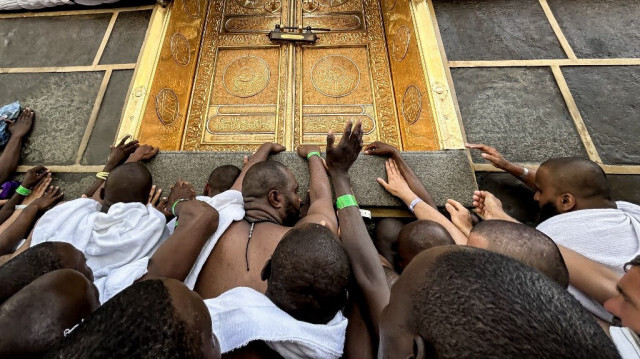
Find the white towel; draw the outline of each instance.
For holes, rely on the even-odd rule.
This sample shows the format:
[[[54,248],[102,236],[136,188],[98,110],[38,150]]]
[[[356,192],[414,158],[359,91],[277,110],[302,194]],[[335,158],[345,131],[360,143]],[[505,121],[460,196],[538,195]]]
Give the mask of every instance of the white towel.
[[[321,325],[298,321],[279,308],[265,295],[251,288],[245,287],[240,287],[229,290],[216,298],[204,300],[208,308],[212,319],[212,328],[220,343],[222,354],[244,346],[253,341],[263,341],[271,348],[286,358],[341,358],[343,351],[346,329],[348,321],[339,311],[329,323]]]
[[[197,199],[210,205],[218,211],[219,217],[218,227],[216,231],[205,244],[191,271],[184,282],[187,287],[193,290],[201,270],[220,237],[234,221],[238,221],[244,218],[245,213],[243,199],[241,192],[234,190],[229,190],[212,197],[202,196],[198,196]],[[175,218],[167,224],[168,231],[172,234],[175,227]]]
[[[101,205],[92,199],[81,198],[61,204],[45,213],[34,229],[31,246],[45,242],[57,241],[70,243],[85,254],[88,265],[94,273],[94,282],[99,291],[101,304],[106,301],[141,277],[146,274],[148,261],[152,254],[167,237],[164,215],[151,206],[138,203],[117,203],[111,206],[108,213],[100,213]]]
[[[39,9],[64,5],[73,5],[74,2],[70,0],[0,0],[0,10],[30,10]],[[76,0],[75,3],[83,5],[92,6],[100,5],[106,3],[113,3],[120,0]]]
[[[622,359],[636,359],[640,358],[640,341],[636,333],[633,332],[630,328],[624,327],[616,327],[612,326],[609,330],[613,343],[615,344]]]
[[[549,236],[558,244],[566,247],[584,256],[605,266],[619,275],[624,275],[623,265],[632,259],[640,253],[640,206],[621,201],[616,202],[618,209],[588,209],[571,212],[555,216],[540,224],[537,229]],[[611,322],[612,316],[599,303],[593,300],[572,286],[568,290],[591,312],[602,319]]]

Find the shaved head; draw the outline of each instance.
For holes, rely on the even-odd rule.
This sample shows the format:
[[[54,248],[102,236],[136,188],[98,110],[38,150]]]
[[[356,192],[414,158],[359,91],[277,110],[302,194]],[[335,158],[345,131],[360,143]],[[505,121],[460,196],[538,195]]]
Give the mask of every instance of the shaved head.
[[[610,201],[612,198],[609,184],[605,173],[599,165],[592,161],[586,159],[571,157],[565,158],[554,158],[546,161],[539,167],[546,169],[551,185],[556,188],[557,193],[563,193],[568,192],[579,198],[603,198]]]
[[[456,245],[449,232],[441,225],[435,222],[428,220],[418,220],[404,226],[398,235],[397,249],[400,259],[398,264],[401,269],[407,266],[416,255],[423,251],[434,247],[446,245]]]
[[[569,274],[563,258],[556,244],[548,236],[534,228],[518,223],[501,220],[487,220],[479,223],[473,228],[469,237],[469,246],[485,249],[508,256],[538,270],[566,289],[569,283]]]
[[[242,171],[237,167],[233,165],[224,165],[220,166],[213,170],[209,177],[207,184],[208,186],[206,195],[212,197],[218,194],[226,191],[230,189]]]
[[[109,175],[106,181],[104,191],[104,199],[108,204],[123,203],[131,203],[138,202],[144,204],[148,202],[149,193],[152,186],[152,178],[151,174],[147,168],[141,164],[137,163],[125,163],[112,171]]]

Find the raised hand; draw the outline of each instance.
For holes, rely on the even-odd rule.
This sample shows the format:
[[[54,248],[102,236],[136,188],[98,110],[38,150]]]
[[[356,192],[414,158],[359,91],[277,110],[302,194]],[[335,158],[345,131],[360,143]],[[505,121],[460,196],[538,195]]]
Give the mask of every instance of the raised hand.
[[[149,194],[148,204],[150,204],[154,207],[157,208],[157,207],[159,203],[160,197],[162,193],[162,189],[156,187],[158,186],[154,185],[153,185]]]
[[[404,201],[411,201],[417,197],[410,188],[408,184],[398,169],[396,163],[393,159],[386,160],[385,166],[388,179],[388,183],[381,178],[377,178],[378,183],[382,185],[388,192]]]
[[[45,211],[57,203],[62,199],[64,194],[61,192],[59,187],[49,186],[42,196],[33,201],[31,205],[36,206],[39,212]]]
[[[49,172],[47,168],[43,166],[35,166],[27,171],[21,185],[25,188],[29,189],[33,189]]]
[[[338,146],[334,147],[335,136],[332,130],[327,137],[326,160],[327,167],[330,173],[335,174],[339,173],[346,174],[357,158],[362,149],[362,136],[363,138],[362,123],[359,121],[354,127],[352,121],[349,121],[346,126]]]
[[[139,146],[139,141],[133,140],[128,143],[125,142],[132,136],[126,135],[120,142],[117,146],[111,146],[111,151],[109,157],[103,171],[109,172],[111,171],[121,164],[133,153],[134,153]]]
[[[474,149],[482,151],[481,156],[485,159],[492,163],[493,166],[500,169],[507,170],[507,167],[512,164],[504,158],[495,148],[484,144],[465,144],[465,148]]]
[[[499,219],[504,219],[508,220],[512,218],[506,214],[503,209],[501,201],[491,193],[487,191],[475,191],[473,197],[473,206],[477,208],[474,210],[486,220]]]
[[[23,137],[28,134],[32,127],[35,115],[34,111],[29,108],[25,108],[20,114],[17,120],[13,121],[5,120],[9,124],[8,129],[12,136]]]
[[[473,227],[472,217],[470,211],[466,208],[460,203],[449,198],[445,206],[446,210],[450,213],[451,217],[451,222],[463,233],[468,237]]]
[[[52,181],[52,177],[50,172],[47,172],[43,180],[38,183],[32,191],[32,193],[25,198],[22,203],[24,205],[28,205],[38,198],[42,197]]]
[[[386,143],[379,141],[377,141],[365,147],[364,153],[368,155],[383,156],[392,156],[400,153],[399,152],[398,149]]]
[[[126,162],[139,162],[151,159],[156,156],[159,151],[159,148],[155,148],[149,145],[140,145],[133,153],[129,155],[129,157]]]

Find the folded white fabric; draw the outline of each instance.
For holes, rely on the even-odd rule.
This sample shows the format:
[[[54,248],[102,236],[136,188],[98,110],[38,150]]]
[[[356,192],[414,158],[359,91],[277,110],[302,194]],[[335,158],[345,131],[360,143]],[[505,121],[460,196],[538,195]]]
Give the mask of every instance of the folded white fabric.
[[[213,207],[218,211],[219,217],[218,227],[216,231],[205,244],[191,271],[183,283],[193,290],[201,270],[218,240],[222,235],[234,221],[241,220],[245,215],[243,202],[243,198],[241,192],[234,190],[228,190],[213,197],[199,196],[195,199],[205,202]],[[172,234],[175,228],[175,218],[167,224],[168,231]]]
[[[339,311],[329,323],[323,325],[313,324],[296,320],[278,307],[265,295],[251,288],[239,287],[229,290],[216,298],[204,300],[211,314],[213,331],[219,340],[222,354],[244,346],[253,341],[263,341],[271,348],[286,358],[338,358],[342,356],[345,339],[345,334],[348,321]]]
[[[82,5],[93,6],[109,3],[114,3],[120,0],[76,0],[75,2],[71,0],[0,0],[0,10],[32,10],[58,6],[63,5],[73,5],[74,3]]]
[[[540,224],[537,228],[551,238],[557,243],[605,266],[620,275],[624,274],[623,265],[632,259],[640,253],[640,206],[626,202],[618,201],[616,209],[589,209],[576,211],[554,216]],[[601,305],[570,285],[569,291],[591,312],[604,320],[611,321],[612,317]]]
[[[88,265],[94,273],[94,282],[99,291],[102,304],[146,273],[148,259],[168,236],[165,227],[164,215],[151,206],[138,203],[117,203],[111,206],[108,213],[100,213],[101,205],[92,199],[78,199],[61,204],[44,214],[34,229],[31,246],[41,243],[56,241],[69,243],[85,254]]]
[[[613,326],[609,329],[612,340],[616,346],[620,355],[622,359],[636,359],[640,358],[640,340],[637,335],[630,328],[624,327],[615,327]]]

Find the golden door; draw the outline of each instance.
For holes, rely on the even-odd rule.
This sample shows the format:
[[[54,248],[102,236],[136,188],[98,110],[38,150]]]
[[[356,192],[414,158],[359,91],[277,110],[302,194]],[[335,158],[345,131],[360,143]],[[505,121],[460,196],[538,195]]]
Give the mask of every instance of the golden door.
[[[429,89],[423,75],[421,61],[408,3],[404,0],[198,0],[176,0],[155,70],[155,76],[139,133],[139,140],[172,150],[240,151],[254,149],[262,143],[269,141],[283,143],[290,151],[300,144],[323,144],[329,129],[340,133],[348,120],[363,121],[365,143],[381,140],[405,150],[439,150]],[[324,28],[332,31],[319,31],[316,44],[270,41],[267,35],[278,23],[282,26]]]

